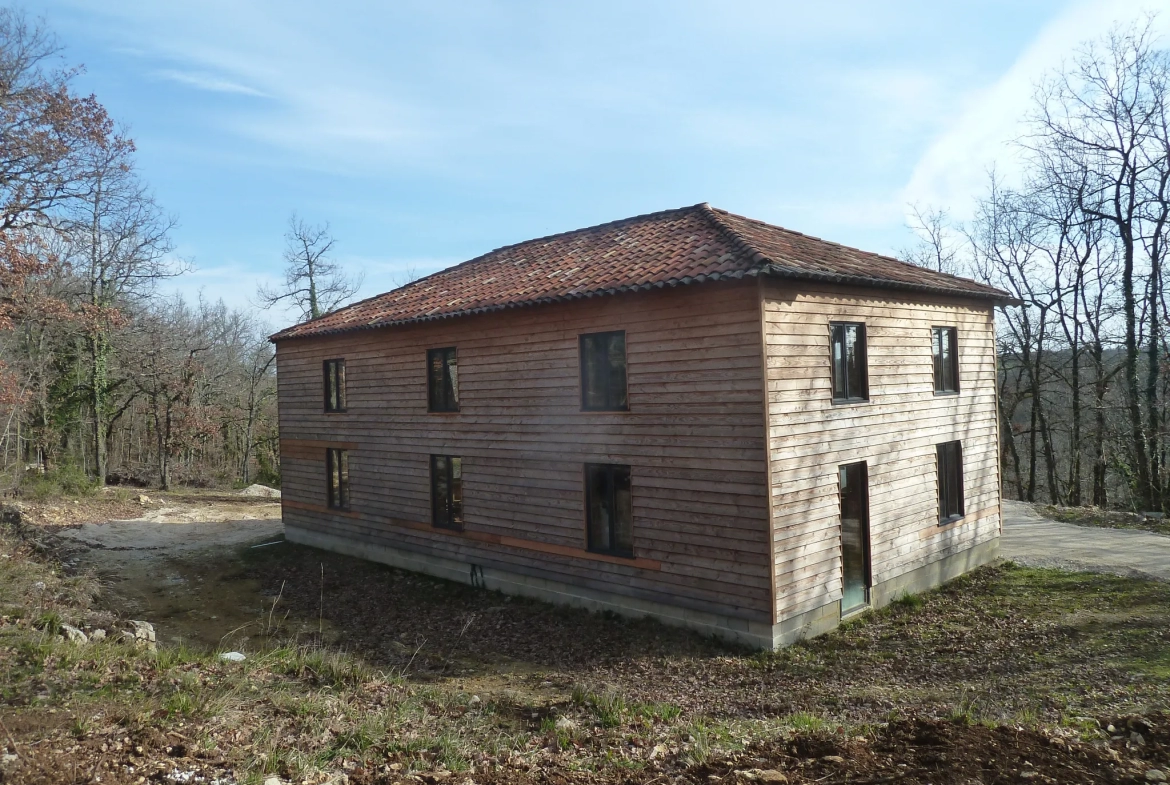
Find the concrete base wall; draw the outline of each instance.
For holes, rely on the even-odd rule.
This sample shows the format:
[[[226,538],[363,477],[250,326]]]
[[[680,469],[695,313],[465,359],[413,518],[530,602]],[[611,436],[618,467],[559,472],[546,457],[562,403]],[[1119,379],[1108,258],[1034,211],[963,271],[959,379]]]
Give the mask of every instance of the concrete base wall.
[[[755,648],[776,649],[835,629],[841,621],[840,602],[835,602],[782,621],[775,625],[688,609],[452,560],[440,557],[360,542],[285,524],[285,536],[289,541],[455,581],[559,604],[599,611],[609,611],[632,618],[650,617],[671,625],[684,627]],[[871,590],[872,607],[880,607],[902,595],[929,589],[996,558],[998,551],[998,538],[879,584]]]

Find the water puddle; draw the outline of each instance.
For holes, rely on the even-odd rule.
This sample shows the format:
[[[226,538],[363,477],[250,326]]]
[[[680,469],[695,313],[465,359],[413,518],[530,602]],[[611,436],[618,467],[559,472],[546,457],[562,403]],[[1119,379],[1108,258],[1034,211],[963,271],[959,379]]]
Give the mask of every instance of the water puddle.
[[[264,596],[258,581],[245,576],[245,557],[251,547],[278,548],[285,547],[281,520],[259,520],[169,523],[146,520],[91,524],[60,532],[67,549],[66,557],[78,570],[93,570],[103,582],[102,604],[126,616],[152,622],[160,642],[209,649],[256,649],[263,645],[269,630],[282,623],[281,636],[318,633],[318,621],[301,623],[284,615],[273,596]]]

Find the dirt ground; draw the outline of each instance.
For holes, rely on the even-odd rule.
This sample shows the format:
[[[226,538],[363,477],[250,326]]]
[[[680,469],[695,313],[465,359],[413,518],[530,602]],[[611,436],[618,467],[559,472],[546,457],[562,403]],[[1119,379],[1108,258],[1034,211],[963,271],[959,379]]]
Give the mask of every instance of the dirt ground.
[[[0,719],[9,757],[0,760],[0,783],[260,783],[270,774],[297,783],[629,783],[859,783],[1154,782],[1170,763],[1170,584],[1118,576],[999,566],[980,570],[936,591],[870,614],[826,636],[774,653],[750,652],[657,623],[614,618],[475,589],[283,542],[273,501],[205,496],[119,501],[139,519],[94,524],[104,499],[67,520],[72,503],[54,502],[27,517],[59,522],[28,527],[26,544],[0,542]],[[128,618],[148,619],[158,632],[158,652],[129,649],[112,634]],[[78,648],[48,634],[55,620],[111,630],[110,639]],[[246,652],[239,665],[218,660],[218,651]]]

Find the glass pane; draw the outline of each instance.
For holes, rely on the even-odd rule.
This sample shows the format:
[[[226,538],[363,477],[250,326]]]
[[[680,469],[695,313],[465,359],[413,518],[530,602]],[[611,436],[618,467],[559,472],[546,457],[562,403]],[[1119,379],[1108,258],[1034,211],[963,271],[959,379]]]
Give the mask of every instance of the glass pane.
[[[345,508],[349,507],[349,483],[348,460],[348,450],[338,450],[339,462],[339,466],[338,503],[340,507]]]
[[[453,348],[446,351],[446,375],[447,379],[446,400],[446,408],[452,410],[458,409],[459,396],[458,393],[458,372],[457,365],[456,350]]]
[[[335,378],[334,382],[336,393],[335,392],[336,403],[335,408],[339,411],[346,409],[345,392],[345,365],[343,360],[338,360],[335,365]]]
[[[610,534],[612,521],[610,514],[609,502],[610,492],[608,474],[603,466],[587,466],[587,499],[589,547],[594,550],[607,551],[612,547]]]
[[[601,340],[600,336],[588,335],[581,338],[583,406],[587,409],[602,409],[606,406],[604,380],[606,375],[605,360],[600,344]]]
[[[608,343],[608,381],[607,408],[618,409],[627,409],[625,333],[618,333],[610,336]]]
[[[840,467],[842,579],[843,583],[842,610],[846,612],[865,605],[867,601],[869,548],[866,515],[866,479],[865,464],[859,463]]]
[[[335,449],[327,449],[327,469],[328,481],[327,503],[329,507],[336,507],[338,503],[338,489],[340,480],[339,473],[339,467]]]
[[[444,456],[432,456],[432,486],[433,524],[437,526],[445,526],[449,524],[449,508],[448,504],[449,496],[448,471],[447,461]]]
[[[945,337],[945,348],[944,367],[946,370],[947,391],[957,392],[959,388],[958,377],[957,334],[957,330],[953,329],[947,329]]]
[[[428,384],[429,408],[433,411],[440,411],[444,408],[442,396],[444,384],[443,358],[441,352],[432,350],[428,354]]]
[[[844,355],[844,327],[836,324],[831,330],[832,370],[833,395],[834,399],[843,399],[847,397],[846,378]]]
[[[844,327],[845,335],[845,350],[847,373],[847,397],[853,399],[866,397],[865,389],[864,346],[860,328],[854,324]]]
[[[942,332],[940,328],[934,328],[932,331],[932,347],[934,374],[934,383],[936,392],[945,390],[945,382],[943,377],[942,356]]]
[[[461,458],[454,457],[449,459],[451,474],[450,487],[451,485],[450,520],[452,525],[461,527],[463,523]]]
[[[628,467],[620,467],[615,466],[612,471],[613,493],[613,549],[617,552],[625,554],[633,554],[633,533],[630,471]]]

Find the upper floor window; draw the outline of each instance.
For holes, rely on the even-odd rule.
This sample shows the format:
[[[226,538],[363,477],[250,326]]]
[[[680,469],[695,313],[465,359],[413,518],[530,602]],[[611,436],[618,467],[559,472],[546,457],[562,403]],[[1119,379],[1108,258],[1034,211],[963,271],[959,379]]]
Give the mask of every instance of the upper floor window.
[[[432,412],[459,412],[459,395],[457,359],[455,346],[428,350],[427,358],[428,368],[428,410]]]
[[[861,323],[831,323],[831,366],[833,402],[856,402],[868,400],[867,358],[865,325]]]
[[[957,393],[959,389],[959,382],[957,336],[957,329],[952,327],[932,327],[932,336],[933,366],[934,378],[934,389],[936,393]]]
[[[625,331],[580,335],[580,365],[582,396],[582,409],[588,411],[628,411]]]
[[[324,411],[329,412],[345,412],[346,405],[345,363],[344,359],[330,359],[323,362],[324,387]]]
[[[432,524],[436,527],[463,530],[462,483],[461,458],[451,456],[431,455],[431,466]]]
[[[586,507],[588,548],[592,551],[629,557],[633,557],[633,532],[630,469],[629,465],[597,464],[586,464]]]
[[[334,509],[348,509],[350,504],[349,493],[348,451],[343,449],[329,448],[326,451],[327,493],[327,507]]]
[[[960,440],[937,444],[938,487],[940,524],[961,518],[964,514],[964,483],[962,459],[962,448]]]

